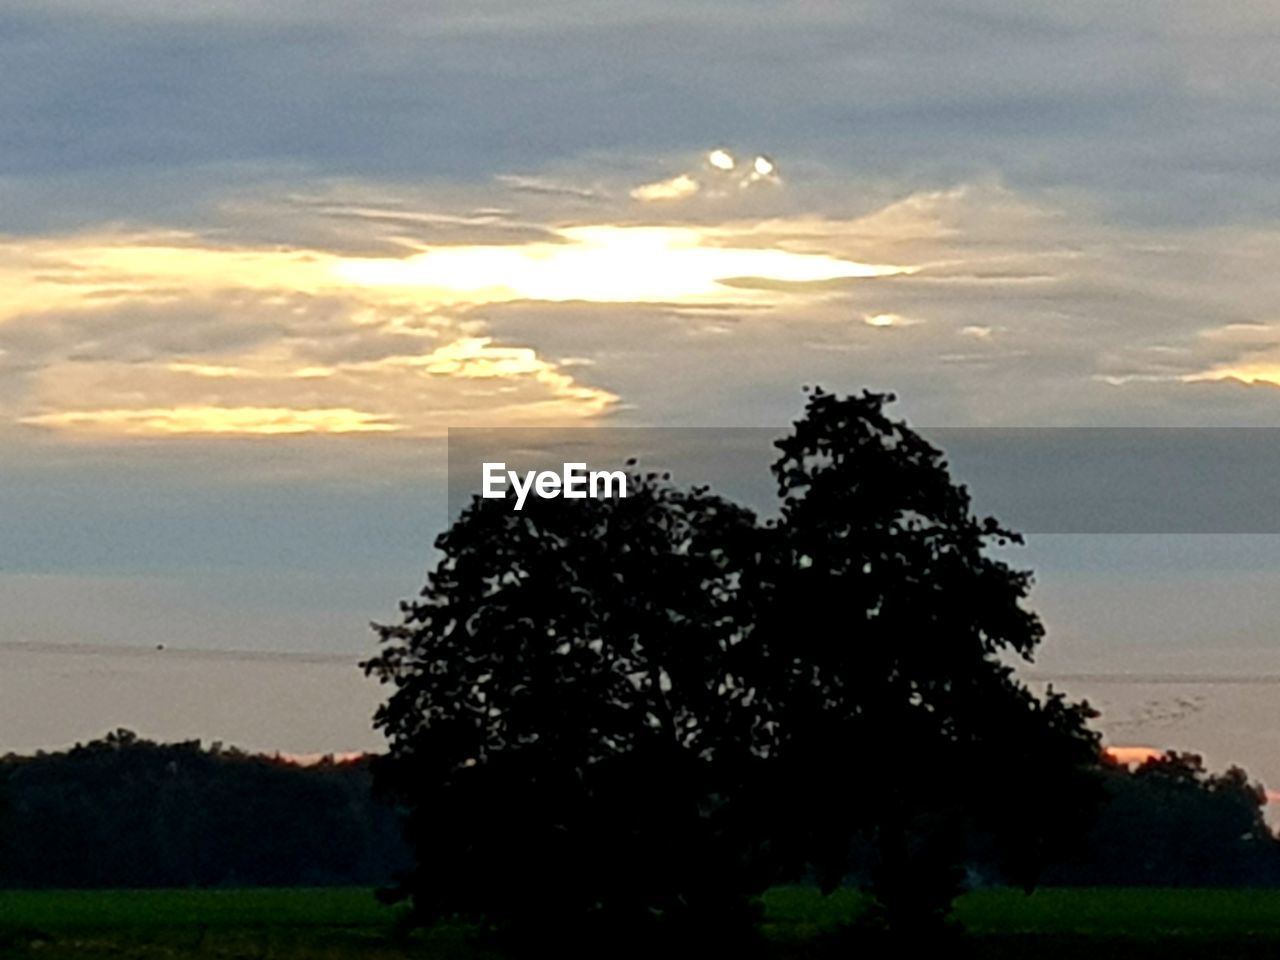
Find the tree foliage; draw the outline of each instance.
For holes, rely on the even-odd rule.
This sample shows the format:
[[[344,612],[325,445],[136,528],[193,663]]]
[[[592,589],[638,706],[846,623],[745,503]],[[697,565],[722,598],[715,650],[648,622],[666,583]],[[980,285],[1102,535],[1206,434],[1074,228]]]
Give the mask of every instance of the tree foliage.
[[[1267,792],[1237,766],[1217,775],[1208,771],[1199,755],[1169,751],[1129,769],[1114,763],[1105,764],[1100,773],[1105,792],[1104,809],[1081,844],[1080,856],[1051,867],[1047,877],[1053,883],[1134,886],[1226,887],[1280,883],[1280,863],[1277,840],[1263,818]]]
[[[725,918],[748,916],[742,904],[771,881],[813,872],[829,887],[851,874],[864,850],[880,923],[898,930],[940,923],[957,891],[967,838],[985,829],[989,855],[1013,876],[1030,883],[1055,844],[1029,812],[1052,790],[1067,824],[1091,788],[1084,774],[1099,756],[1087,709],[1052,693],[1039,699],[1016,679],[1010,661],[1030,658],[1044,630],[1024,604],[1031,580],[995,554],[1019,539],[992,519],[974,516],[967,491],[951,479],[941,452],[884,411],[887,395],[840,397],[815,389],[774,464],[781,514],[768,523],[704,489],[685,491],[654,475],[642,477],[624,500],[529,500],[520,513],[501,500],[475,500],[436,542],[442,558],[418,600],[404,604],[402,623],[380,627],[383,649],[365,668],[394,688],[374,721],[389,738],[390,756],[380,775],[411,808],[411,836],[419,866],[402,888],[425,918],[460,912],[527,933],[541,923],[582,930],[728,929]]]
[[[420,862],[407,887],[424,917],[457,914],[505,921],[527,943],[543,931],[561,941],[565,930],[643,929],[652,915],[674,924],[717,914],[742,886],[746,862],[733,859],[734,808],[725,801],[756,760],[763,731],[738,661],[750,620],[753,515],[703,490],[682,491],[653,475],[635,478],[627,498],[608,500],[530,500],[518,514],[502,501],[476,499],[436,544],[443,557],[418,602],[404,604],[404,623],[381,628],[385,649],[367,668],[396,687],[375,720],[390,739],[384,780],[411,803],[410,835]]]
[[[1032,577],[1000,559],[996,551],[1022,541],[992,518],[975,516],[967,490],[951,479],[943,453],[883,410],[891,396],[869,393],[843,398],[815,389],[773,467],[783,508],[773,538],[763,643],[774,668],[761,674],[784,740],[777,755],[817,816],[799,810],[785,820],[808,827],[800,851],[828,887],[847,875],[850,832],[871,852],[868,880],[880,920],[891,928],[919,930],[938,925],[959,890],[966,838],[979,831],[999,839],[1001,868],[1011,877],[1028,885],[1097,793],[1086,772],[1098,756],[1098,737],[1085,726],[1092,711],[1053,692],[1038,699],[1016,677],[1011,663],[1030,660],[1045,631],[1025,604]],[[1045,814],[1053,810],[1062,818],[1049,828]]]

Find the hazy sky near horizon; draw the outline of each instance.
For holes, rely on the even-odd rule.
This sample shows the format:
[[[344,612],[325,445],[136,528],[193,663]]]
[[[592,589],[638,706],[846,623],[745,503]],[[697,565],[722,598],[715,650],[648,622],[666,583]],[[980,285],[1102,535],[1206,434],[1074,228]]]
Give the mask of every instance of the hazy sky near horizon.
[[[74,695],[65,649],[47,659],[4,644],[139,646],[359,657],[371,644],[367,620],[387,617],[421,583],[444,511],[444,431],[454,426],[785,426],[802,407],[801,385],[894,390],[911,421],[930,426],[1280,426],[1280,56],[1280,12],[1260,0],[1047,3],[1033,0],[442,2],[50,0],[38,5],[0,3],[0,637],[0,685],[62,698],[63,727],[97,735],[112,701]],[[1032,538],[1024,559],[1039,572],[1036,602],[1050,624],[1045,670],[1280,674],[1275,594],[1280,538]],[[281,747],[320,727],[281,713]],[[0,749],[54,729],[0,730]],[[260,743],[271,745],[271,711],[258,709]],[[199,726],[199,717],[174,713],[173,731]]]

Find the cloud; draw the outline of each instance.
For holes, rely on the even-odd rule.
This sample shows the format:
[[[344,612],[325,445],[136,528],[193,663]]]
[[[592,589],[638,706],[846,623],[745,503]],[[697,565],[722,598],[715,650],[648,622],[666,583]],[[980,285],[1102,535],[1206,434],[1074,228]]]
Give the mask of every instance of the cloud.
[[[577,423],[605,415],[618,398],[606,390],[584,384],[530,347],[504,344],[482,335],[482,322],[451,317],[444,305],[457,298],[446,289],[435,300],[424,290],[380,290],[342,279],[343,255],[320,250],[241,247],[212,242],[195,234],[128,234],[9,239],[0,243],[0,272],[12,293],[0,309],[0,370],[5,371],[0,410],[12,422],[59,433],[105,436],[402,432],[417,436],[492,417],[524,423]]]
[[[863,322],[870,326],[878,328],[903,327],[915,325],[923,321],[893,313],[864,314]]]
[[[1192,424],[1275,423],[1280,392],[1249,390],[1236,383],[1190,383],[1189,376],[1270,340],[1264,321],[1274,291],[1232,279],[1255,274],[1280,240],[1252,230],[1161,230],[1102,222],[1089,210],[1043,203],[992,179],[908,194],[858,216],[841,217],[795,208],[805,185],[786,199],[792,213],[753,217],[736,211],[701,229],[704,244],[744,246],[905,267],[888,276],[801,281],[768,277],[724,278],[719,285],[756,295],[709,294],[699,313],[688,303],[651,303],[636,298],[612,307],[567,301],[543,307],[530,300],[491,304],[482,313],[497,335],[538,344],[548,354],[590,357],[592,378],[624,399],[628,416],[654,423],[775,423],[794,401],[796,384],[816,381],[833,388],[893,388],[917,422],[937,424]],[[734,377],[706,377],[725,356],[733,356]],[[655,364],[674,374],[659,385],[646,374]],[[709,218],[706,209],[688,211],[689,220]],[[1230,337],[1204,334],[1230,326]]]
[[[73,411],[44,414],[22,418],[20,422],[36,426],[77,431],[101,432],[111,435],[229,434],[269,435],[311,433],[334,434],[393,431],[401,428],[382,417],[349,409],[295,409],[250,407],[178,406],[170,408],[161,408]]]
[[[666,180],[658,181],[636,187],[630,193],[631,198],[645,202],[681,199],[694,195],[701,189],[701,184],[690,176],[686,174],[681,174]]]
[[[628,194],[632,199],[643,202],[683,200],[702,193],[714,200],[723,201],[733,196],[734,188],[741,190],[764,184],[778,185],[782,182],[774,162],[763,155],[757,155],[749,163],[743,164],[725,148],[715,148],[703,156],[701,173],[685,172],[672,177],[642,184],[631,189]]]
[[[707,156],[707,163],[713,168],[720,171],[727,172],[734,170],[737,164],[736,160],[730,152],[720,148],[711,151]]]
[[[1261,228],[1159,228],[1107,222],[1089,207],[1048,202],[992,177],[896,194],[850,214],[826,205],[831,172],[801,168],[784,191],[701,191],[682,204],[636,203],[634,183],[663,184],[652,171],[691,164],[702,151],[631,166],[536,175],[561,191],[494,191],[493,183],[447,182],[400,189],[378,181],[306,182],[278,197],[248,189],[225,202],[213,224],[200,228],[105,228],[0,238],[0,277],[9,293],[0,311],[0,413],[53,433],[155,433],[272,429],[272,417],[242,411],[297,411],[290,429],[336,430],[343,423],[420,437],[459,423],[590,423],[609,416],[631,422],[779,422],[800,383],[896,389],[921,423],[1266,423],[1274,418],[1280,393],[1243,384],[1244,364],[1270,362],[1273,284],[1263,266],[1280,251],[1280,238]]]
[[[496,178],[498,182],[511,191],[547,195],[562,198],[591,201],[605,199],[606,195],[600,191],[554,180],[549,178],[523,175],[500,174]]]
[[[254,244],[188,231],[112,231],[0,239],[0,275],[10,291],[0,315],[0,368],[10,372],[0,402],[11,422],[60,434],[122,437],[193,435],[438,433],[451,424],[588,422],[607,415],[619,405],[619,394],[592,382],[598,359],[568,348],[572,364],[559,364],[537,346],[492,334],[489,322],[472,311],[517,301],[680,304],[743,309],[814,297],[805,284],[890,275],[909,269],[761,243],[750,228],[618,224],[538,225],[524,242],[420,244],[398,257],[353,256],[340,241],[333,249]],[[367,206],[335,205],[358,232],[374,224],[390,235],[407,223],[486,224],[491,215],[436,210],[426,215],[390,202],[396,217],[366,216]],[[302,204],[304,217],[317,205]]]
[[[599,191],[558,176],[559,169],[635,164],[633,158],[703,149],[710,133],[718,142],[786,148],[788,174],[822,165],[868,189],[934,187],[998,172],[1019,190],[1069,194],[1134,222],[1255,223],[1275,216],[1275,132],[1264,118],[1280,81],[1263,29],[1270,14],[1252,2],[1208,18],[1193,2],[1140,0],[1120,10],[1091,2],[1070,13],[1051,3],[997,0],[966,9],[919,0],[744,9],[726,3],[595,4],[590,19],[544,4],[435,5],[429,15],[411,4],[391,3],[375,19],[344,16],[339,4],[217,2],[184,12],[153,1],[111,6],[63,0],[0,15],[0,56],[23,81],[0,92],[0,124],[22,132],[0,167],[0,190],[9,222],[34,230],[127,216],[187,225],[230,189],[349,177],[406,185],[449,179],[483,182],[525,170],[507,185],[595,203]]]

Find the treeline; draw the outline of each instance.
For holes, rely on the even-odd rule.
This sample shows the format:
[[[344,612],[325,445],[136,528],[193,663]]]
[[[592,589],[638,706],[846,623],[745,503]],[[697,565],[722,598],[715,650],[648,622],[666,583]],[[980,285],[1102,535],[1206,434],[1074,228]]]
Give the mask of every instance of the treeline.
[[[408,862],[397,812],[373,798],[369,759],[300,766],[280,759],[191,742],[157,744],[122,731],[63,752],[0,758],[0,887],[113,888],[385,884]]]
[[[1217,775],[1206,770],[1200,757],[1189,753],[1168,752],[1132,768],[1107,762],[1099,770],[1105,801],[1077,858],[1049,869],[1045,882],[1062,885],[1193,887],[1280,886],[1280,842],[1263,818],[1267,793],[1238,766]]]
[[[1,887],[94,888],[335,885],[384,885],[410,864],[397,812],[372,794],[371,758],[302,766],[277,758],[193,742],[157,744],[123,731],[63,752],[0,757],[0,883]],[[1058,885],[1185,886],[1280,886],[1280,844],[1263,819],[1265,793],[1238,767],[1215,775],[1195,755],[1169,753],[1132,768],[1104,761],[1096,771],[1104,799],[1097,820],[1075,859],[1051,866],[1043,882]],[[998,881],[975,865],[970,878],[978,884]]]

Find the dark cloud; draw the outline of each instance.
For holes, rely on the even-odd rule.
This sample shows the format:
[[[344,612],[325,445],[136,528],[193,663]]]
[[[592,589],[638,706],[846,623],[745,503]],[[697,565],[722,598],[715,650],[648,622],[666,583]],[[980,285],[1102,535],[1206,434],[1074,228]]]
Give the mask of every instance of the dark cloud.
[[[1074,190],[1137,222],[1217,222],[1274,217],[1280,124],[1271,108],[1280,72],[1266,52],[1266,8],[1244,3],[1233,15],[1210,18],[1192,1],[1072,5],[1003,1],[958,5],[925,0],[865,4],[655,3],[639,11],[621,3],[440,5],[386,3],[375,17],[352,16],[343,5],[222,3],[189,15],[144,2],[122,8],[67,2],[0,14],[0,129],[4,136],[0,175],[14,192],[46,195],[58,185],[66,202],[46,217],[137,215],[147,208],[182,217],[175,190],[199,202],[229,182],[345,176],[409,183],[429,178],[484,180],[514,171],[535,171],[518,189],[544,189],[544,171],[592,158],[627,159],[738,141],[787,154],[788,168],[816,161],[853,178],[942,185],[997,170],[1019,189]],[[115,205],[85,183],[122,185]],[[597,188],[572,182],[562,188],[590,201]],[[40,210],[27,208],[21,219],[37,226]]]

